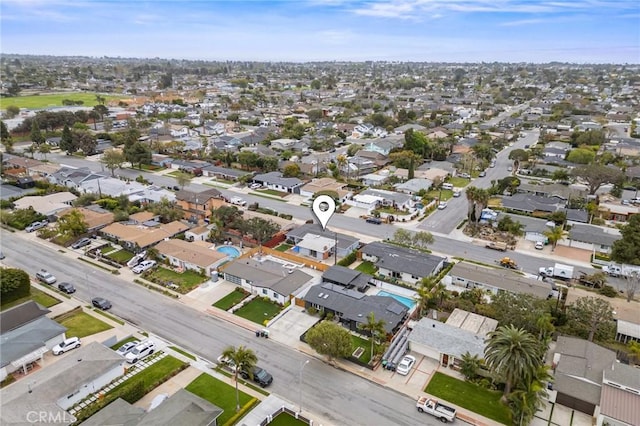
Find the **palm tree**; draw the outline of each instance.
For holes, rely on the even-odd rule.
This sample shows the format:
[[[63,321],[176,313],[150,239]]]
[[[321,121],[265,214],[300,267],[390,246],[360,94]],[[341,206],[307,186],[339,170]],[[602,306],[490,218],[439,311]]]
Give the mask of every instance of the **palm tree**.
[[[343,170],[346,165],[347,179],[348,177],[348,171],[349,173],[348,166],[348,161],[346,156],[342,154],[341,154],[336,157],[336,164],[338,168],[339,174],[341,170]]]
[[[521,383],[508,397],[509,405],[511,409],[513,422],[519,425],[525,425],[529,424],[538,410],[542,407],[544,400],[548,395],[547,391],[546,384],[551,378],[546,365],[541,365],[535,370],[533,379],[528,383]]]
[[[558,242],[559,241],[563,239],[565,232],[563,228],[558,226],[554,227],[554,228],[544,231],[543,235],[544,234],[552,245],[552,251],[554,251]]]
[[[540,341],[544,341],[549,338],[552,333],[554,332],[555,328],[553,324],[553,317],[549,313],[545,313],[538,317],[536,321],[536,326],[539,332],[538,338]]]
[[[425,315],[429,305],[434,296],[429,287],[423,283],[420,287],[417,288],[416,293],[415,299],[417,303],[418,307],[417,311],[418,319]]]
[[[444,301],[449,299],[451,293],[447,290],[446,285],[440,282],[433,287],[431,291],[435,300],[437,300],[437,308],[441,308]]]
[[[253,367],[257,364],[257,357],[253,350],[251,350],[241,345],[236,348],[232,346],[227,347],[222,353],[222,357],[225,359],[231,364],[235,365],[234,376],[236,392],[236,411],[240,410],[238,383],[238,376],[241,371],[252,371]]]
[[[477,354],[471,355],[468,351],[462,355],[461,360],[460,371],[467,381],[474,379],[477,375],[477,371],[482,366],[482,360]]]
[[[358,325],[358,328],[369,333],[371,337],[371,359],[373,359],[375,342],[377,338],[384,336],[386,333],[385,324],[386,326],[386,320],[376,320],[374,312],[370,312],[367,317],[367,322]]]
[[[500,327],[491,333],[485,349],[485,359],[489,367],[496,373],[504,377],[505,381],[505,386],[503,400],[510,393],[513,386],[521,381],[527,382],[530,381],[535,371],[541,363],[541,354],[540,345],[536,338],[525,330],[509,325]]]

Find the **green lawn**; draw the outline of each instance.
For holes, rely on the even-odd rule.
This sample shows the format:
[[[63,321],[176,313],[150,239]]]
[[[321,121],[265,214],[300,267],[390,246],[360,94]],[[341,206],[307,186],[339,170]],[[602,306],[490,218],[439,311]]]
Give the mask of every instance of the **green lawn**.
[[[265,194],[272,195],[280,197],[284,197],[288,195],[290,195],[286,192],[282,192],[274,190],[268,189],[259,189],[261,190],[257,190],[257,192]]]
[[[115,247],[114,247],[110,245],[106,245],[100,249],[100,252],[104,255],[111,252],[115,250]]]
[[[228,420],[236,414],[236,398],[235,387],[217,379],[205,373],[203,373],[188,385],[185,389],[221,408],[223,412],[217,419],[217,425],[225,425]],[[243,407],[251,401],[253,397],[241,391],[239,393],[240,406]]]
[[[470,182],[470,180],[468,179],[457,177],[454,177],[447,179],[447,182],[450,183],[455,187],[466,187]]]
[[[186,368],[187,364],[176,358],[168,355],[161,359],[129,379],[124,381],[109,392],[109,393],[116,392],[120,389],[126,386],[132,382],[143,383],[145,387],[158,383],[162,379],[172,377],[174,374],[182,369]]]
[[[135,337],[131,336],[132,337],[129,337],[116,343],[115,345],[111,346],[111,349],[116,350],[118,349],[126,343],[138,340],[140,340]]]
[[[279,313],[282,307],[270,301],[264,300],[259,296],[241,308],[234,312],[237,315],[261,325],[263,325],[265,320],[269,320]]]
[[[297,419],[293,416],[285,412],[283,412],[276,416],[273,420],[269,425],[274,426],[298,426],[307,425],[307,423]]]
[[[486,417],[504,424],[511,424],[510,409],[499,401],[503,393],[497,391],[490,391],[475,384],[456,379],[441,373],[435,373],[425,390],[425,392]]]
[[[380,208],[376,209],[378,212],[399,215],[408,215],[411,213],[404,211],[395,209],[392,207],[382,207],[384,208]]]
[[[281,252],[285,252],[294,246],[292,245],[284,243],[276,247],[275,250]]]
[[[213,306],[226,311],[240,302],[250,295],[239,288],[237,288],[222,298],[212,305]]]
[[[428,192],[427,191],[426,198],[429,199],[436,199],[440,196],[441,196],[441,200],[444,201],[451,199],[453,196],[453,191],[451,190],[432,190]]]
[[[374,275],[377,273],[377,269],[372,262],[368,261],[364,261],[354,269],[367,274]]]
[[[60,300],[55,298],[52,296],[37,289],[32,287],[30,291],[30,295],[13,301],[0,306],[0,311],[5,310],[31,300],[32,300],[47,308],[55,305],[61,302]]]
[[[371,360],[371,344],[370,340],[352,334],[351,337],[352,338],[353,350],[354,352],[358,347],[362,347],[364,350],[358,359],[360,361],[368,364]]]
[[[60,94],[54,94],[34,95],[5,98],[0,99],[0,108],[4,110],[7,106],[14,105],[20,108],[35,109],[39,109],[54,106],[63,106],[61,102],[65,99],[85,102],[80,106],[88,107],[92,107],[98,104],[96,100],[96,94],[92,93],[64,93]],[[106,100],[121,99],[126,98],[126,96],[116,96],[102,95]]]
[[[62,319],[59,323],[68,329],[66,332],[67,337],[80,337],[80,338],[111,329],[113,327],[86,313],[82,312],[78,312],[69,317]]]
[[[185,293],[206,281],[208,277],[199,274],[191,270],[185,270],[182,274],[163,267],[159,267],[153,270],[149,274],[144,276],[147,279],[153,282],[160,283],[170,281],[179,286],[178,292]]]
[[[124,249],[122,249],[117,251],[106,254],[106,256],[115,261],[118,262],[126,263],[127,262],[135,256],[135,254],[131,252]]]

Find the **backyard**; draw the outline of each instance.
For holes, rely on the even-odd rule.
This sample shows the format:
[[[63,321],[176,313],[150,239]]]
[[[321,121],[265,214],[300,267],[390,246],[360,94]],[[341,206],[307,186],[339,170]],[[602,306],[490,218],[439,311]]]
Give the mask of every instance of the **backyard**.
[[[190,383],[185,389],[202,398],[223,409],[223,413],[217,418],[217,425],[224,425],[236,414],[236,397],[234,385],[230,385],[207,374],[203,373]],[[240,406],[242,407],[256,401],[249,395],[241,391],[239,393]]]
[[[275,248],[275,250],[281,252],[285,252],[291,248],[294,247],[290,244],[282,243]]]
[[[213,304],[212,306],[226,311],[227,310],[236,305],[249,296],[249,293],[240,288],[235,288],[234,290]]]
[[[163,267],[159,267],[156,269],[152,270],[144,275],[144,278],[159,284],[165,284],[170,282],[178,286],[177,291],[184,294],[206,281],[208,277],[201,275],[194,271],[190,270],[185,270],[182,274]]]
[[[371,275],[376,275],[377,271],[377,269],[372,262],[368,261],[363,261],[362,263],[355,268],[355,270]]]
[[[32,300],[46,308],[53,306],[61,302],[52,296],[37,289],[32,286],[30,290],[30,295],[21,298],[2,305],[0,307],[0,311],[5,310],[10,308],[21,304],[30,300]]]
[[[504,424],[511,424],[510,409],[500,401],[502,393],[498,391],[492,391],[475,384],[457,379],[441,373],[436,372],[425,389],[425,392],[486,417]]]
[[[113,327],[86,313],[80,310],[74,310],[55,318],[56,321],[68,329],[66,332],[66,337],[78,337],[80,338],[91,335],[111,329]]]
[[[265,320],[270,320],[281,311],[282,307],[274,302],[257,297],[233,313],[239,316],[261,325],[264,325]]]

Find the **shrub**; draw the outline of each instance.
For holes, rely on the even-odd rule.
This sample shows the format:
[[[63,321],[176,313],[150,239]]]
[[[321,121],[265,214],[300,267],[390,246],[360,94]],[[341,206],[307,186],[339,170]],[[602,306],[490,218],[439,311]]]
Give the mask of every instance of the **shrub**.
[[[311,306],[312,307],[307,308],[307,312],[311,315],[316,315],[317,313],[317,309],[315,307]]]
[[[30,279],[28,274],[24,270],[13,268],[2,268],[0,271],[0,291],[2,303],[3,304],[28,296],[30,293]]]
[[[356,259],[356,250],[355,250],[346,256],[338,262],[338,265],[347,267],[353,263]]]
[[[615,288],[609,285],[605,285],[604,287],[599,290],[599,294],[612,298],[617,296],[617,292]]]

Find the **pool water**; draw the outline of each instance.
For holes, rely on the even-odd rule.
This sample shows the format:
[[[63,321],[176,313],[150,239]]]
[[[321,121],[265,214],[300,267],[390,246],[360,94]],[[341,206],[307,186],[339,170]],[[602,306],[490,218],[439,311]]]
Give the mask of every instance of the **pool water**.
[[[239,257],[241,253],[240,253],[239,249],[236,248],[232,246],[221,246],[216,249],[219,252],[223,253],[232,258],[236,258]]]
[[[416,301],[408,297],[406,297],[387,292],[383,290],[382,290],[377,293],[378,296],[386,296],[391,297],[395,299],[410,309],[414,307],[416,305]]]

